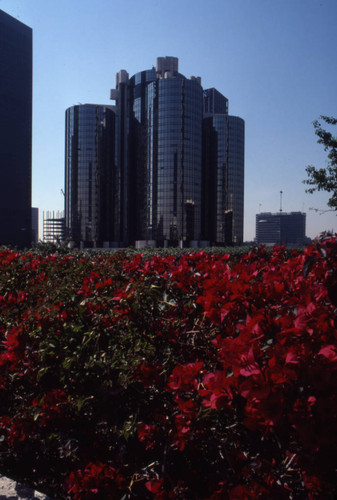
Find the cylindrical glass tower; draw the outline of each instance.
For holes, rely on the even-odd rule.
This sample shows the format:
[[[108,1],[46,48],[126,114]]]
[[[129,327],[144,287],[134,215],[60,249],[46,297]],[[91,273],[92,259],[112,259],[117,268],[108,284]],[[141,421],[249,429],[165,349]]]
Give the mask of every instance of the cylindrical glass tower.
[[[135,240],[155,240],[158,245],[169,245],[188,244],[192,241],[198,241],[201,236],[201,211],[202,127],[203,99],[202,89],[199,79],[188,79],[177,72],[177,61],[173,58],[162,58],[157,64],[157,68],[134,75],[130,81],[130,118],[131,157],[130,164],[134,167],[135,191],[134,195],[136,228]],[[164,69],[167,62],[169,69]]]
[[[65,170],[65,215],[66,235],[75,246],[102,246],[115,239],[114,231],[116,218],[118,218],[115,208],[114,198],[116,194],[114,183],[114,136],[115,114],[107,107],[96,105],[86,104],[72,107],[66,110]]]
[[[203,211],[202,227],[203,237],[212,244],[239,244],[243,242],[244,189],[244,144],[245,124],[243,119],[228,114],[228,100],[215,89],[206,89],[204,93],[203,147],[203,201],[202,205]]]

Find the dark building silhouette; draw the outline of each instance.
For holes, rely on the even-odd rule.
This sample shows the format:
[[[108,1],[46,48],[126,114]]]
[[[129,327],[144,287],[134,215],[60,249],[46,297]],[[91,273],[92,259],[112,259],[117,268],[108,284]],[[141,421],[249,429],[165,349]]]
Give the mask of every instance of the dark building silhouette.
[[[274,245],[272,244],[299,245],[304,244],[306,240],[306,214],[301,212],[293,212],[287,213],[281,211],[277,213],[269,213],[271,212],[260,213],[256,215],[256,242],[260,244]]]
[[[39,209],[36,207],[32,207],[31,211],[32,215],[32,244],[35,245],[38,243],[39,239]]]
[[[0,10],[0,148],[1,152],[0,161],[1,180],[0,185],[0,245],[12,245],[22,248],[31,246],[32,239],[31,220],[31,167],[32,145],[32,29]]]
[[[106,246],[204,246],[210,243],[228,244],[243,242],[244,120],[228,115],[228,100],[214,88],[203,91],[200,77],[187,78],[178,71],[178,59],[174,57],[158,57],[154,68],[137,73],[130,78],[126,70],[121,70],[116,77],[116,88],[111,90],[110,96],[115,106],[106,107],[111,115],[110,122],[115,124],[105,131],[105,137],[110,137],[112,149],[108,155],[109,159],[103,166],[97,148],[100,143],[96,141],[96,150],[91,144],[100,135],[92,118],[85,118],[84,106],[75,106],[66,111],[66,155],[65,210],[66,230],[76,246],[100,246],[104,241]],[[89,165],[97,165],[96,170],[109,188],[102,194],[99,189],[92,191],[96,179]],[[97,160],[89,159],[88,149],[95,152]],[[78,141],[82,129],[86,131],[80,147]],[[96,229],[105,223],[104,236]],[[93,213],[93,199],[100,209]],[[90,202],[84,192],[92,192]]]

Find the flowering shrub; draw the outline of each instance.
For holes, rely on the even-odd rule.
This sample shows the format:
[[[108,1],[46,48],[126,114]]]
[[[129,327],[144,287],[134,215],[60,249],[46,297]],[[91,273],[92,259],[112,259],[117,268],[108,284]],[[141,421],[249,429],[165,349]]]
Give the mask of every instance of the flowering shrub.
[[[336,319],[337,293],[337,244],[333,237],[298,252],[275,246],[271,253],[261,248],[236,256],[201,252],[149,257],[119,253],[46,255],[0,250],[0,470],[34,485],[59,499],[230,499],[275,498],[279,499],[334,498],[337,491],[337,342]]]

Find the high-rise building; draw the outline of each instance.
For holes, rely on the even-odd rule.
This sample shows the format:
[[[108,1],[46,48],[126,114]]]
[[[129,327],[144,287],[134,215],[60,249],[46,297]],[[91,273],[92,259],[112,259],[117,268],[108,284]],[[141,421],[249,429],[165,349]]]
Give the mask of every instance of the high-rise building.
[[[244,135],[245,131],[244,122],[241,118],[228,115],[228,99],[215,89],[211,88],[204,91],[203,149],[203,184],[204,188],[203,199],[203,221],[202,225],[204,238],[209,239],[212,244],[224,244],[241,243],[243,239],[244,193]]]
[[[132,173],[130,169],[129,154],[129,74],[124,70],[120,70],[116,76],[116,89],[111,90],[110,98],[115,101],[115,105],[109,107],[115,112],[115,155],[114,196],[115,200],[114,204],[115,208],[114,213],[114,227],[115,239],[122,246],[128,245],[133,242],[131,238],[134,216],[129,208],[132,197],[130,193],[130,187],[132,184]]]
[[[32,29],[0,10],[0,148],[1,152],[0,161],[1,180],[0,185],[0,245],[13,245],[21,248],[30,246],[32,241],[31,220],[31,168],[32,146]]]
[[[65,236],[71,240],[75,245],[84,247],[101,246],[116,239],[116,199],[119,190],[115,188],[115,114],[109,107],[90,104],[69,107],[66,112],[65,168]]]
[[[153,156],[152,152],[151,137],[153,133],[151,110],[148,110],[148,85],[156,80],[156,73],[154,68],[140,72],[131,77],[128,88],[129,104],[128,112],[129,120],[129,142],[128,155],[130,179],[129,188],[129,200],[128,207],[131,218],[129,228],[129,237],[131,244],[138,240],[145,240],[149,241],[153,239],[151,218],[152,214],[153,194],[154,186],[152,176]]]
[[[32,207],[31,211],[32,215],[32,244],[35,245],[38,243],[39,239],[39,209],[36,207]]]
[[[277,213],[269,213],[271,212],[260,213],[256,215],[256,242],[260,244],[275,245],[273,244],[298,245],[304,244],[306,240],[306,214],[301,212],[293,212],[287,213],[281,211]]]
[[[244,134],[244,120],[228,115],[228,100],[214,88],[203,91],[200,77],[187,78],[179,72],[177,57],[158,57],[155,66],[130,77],[126,70],[121,70],[116,77],[116,88],[111,90],[110,97],[116,104],[103,108],[112,114],[111,121],[115,125],[105,132],[106,138],[110,137],[112,148],[109,154],[109,162],[103,165],[97,151],[101,145],[93,116],[95,106],[75,106],[66,111],[66,148],[65,219],[70,238],[76,245],[95,246],[105,242],[107,246],[143,245],[160,246],[196,246],[208,244],[223,244],[240,243],[243,239]],[[110,187],[103,195],[97,187],[97,171],[100,178],[105,178]],[[101,238],[98,228],[103,219],[108,229]],[[97,165],[95,172],[88,164]],[[91,192],[90,202],[88,196],[84,192]],[[82,133],[82,143],[77,144]],[[94,215],[94,208],[89,207],[99,206]]]
[[[130,163],[133,181],[132,212],[136,222],[133,235],[134,241],[155,241],[159,245],[184,245],[201,238],[201,206],[202,132],[202,91],[200,80],[195,78],[188,79],[178,72],[178,58],[166,57],[157,59],[156,68],[138,73],[130,79]]]

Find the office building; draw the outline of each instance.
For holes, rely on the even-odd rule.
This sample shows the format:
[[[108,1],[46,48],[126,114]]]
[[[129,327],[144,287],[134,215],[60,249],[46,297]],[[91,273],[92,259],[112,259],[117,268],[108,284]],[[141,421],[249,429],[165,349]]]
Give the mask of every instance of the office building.
[[[91,143],[97,135],[95,126],[84,125],[84,108],[90,105],[75,106],[66,111],[66,155],[65,210],[66,230],[76,246],[97,246],[104,242],[106,246],[181,246],[192,247],[219,244],[241,243],[243,239],[244,134],[244,120],[228,115],[228,99],[215,89],[203,90],[200,77],[186,77],[179,72],[178,59],[174,57],[158,57],[155,66],[129,77],[127,70],[121,70],[116,77],[116,88],[111,90],[110,97],[114,102],[112,106],[100,107],[110,114],[111,127],[105,131],[105,138],[110,137],[111,145],[108,162],[103,166],[100,158],[88,160],[88,150],[96,151]],[[95,165],[100,177],[106,179],[109,187],[103,195],[98,188],[93,191],[97,176],[88,166],[88,161]],[[89,213],[85,207],[93,206],[93,199],[100,210]],[[83,127],[86,131],[79,148],[78,138]],[[86,190],[92,192],[90,204],[86,195],[79,196]],[[98,228],[104,218],[105,229],[102,234]],[[87,151],[84,161],[83,150]]]
[[[115,114],[109,107],[92,104],[86,104],[69,107],[66,112],[65,167],[65,236],[77,246],[89,247],[104,246],[105,242],[114,241],[116,228],[115,217],[115,197],[119,195],[115,185]]]
[[[32,207],[31,211],[32,215],[32,244],[35,245],[38,243],[39,237],[39,209],[36,207]]]
[[[132,243],[132,238],[129,236],[133,233],[132,228],[134,224],[134,215],[129,208],[131,198],[130,193],[130,187],[133,181],[131,172],[129,166],[129,86],[129,76],[128,72],[124,70],[120,70],[116,75],[116,89],[111,89],[110,98],[115,101],[115,105],[109,108],[114,111],[115,118],[115,140],[114,144],[115,150],[114,199],[115,212],[114,219],[114,229],[115,241],[121,246],[127,246]]]
[[[202,225],[204,238],[210,240],[211,244],[235,244],[243,242],[244,190],[244,143],[245,125],[242,119],[228,114],[228,99],[215,89],[211,88],[204,91],[203,147],[203,184],[204,188],[203,201],[203,220]]]
[[[256,242],[259,244],[275,245],[273,244],[289,245],[291,246],[304,244],[306,240],[306,214],[301,212],[294,212],[286,213],[281,211],[277,213],[269,213],[271,212],[260,213],[256,215]]]
[[[201,212],[202,126],[202,88],[198,79],[194,78],[188,79],[178,72],[178,58],[157,58],[156,68],[136,74],[130,80],[130,166],[134,180],[131,212],[135,215],[136,223],[133,234],[134,241],[155,241],[158,246],[184,245],[201,238]]]
[[[31,226],[31,168],[32,146],[32,29],[0,10],[0,148],[1,152],[0,165],[1,178],[0,187],[0,245],[12,245],[22,248],[31,246],[32,238]]]

